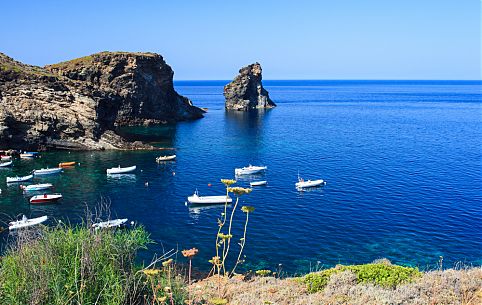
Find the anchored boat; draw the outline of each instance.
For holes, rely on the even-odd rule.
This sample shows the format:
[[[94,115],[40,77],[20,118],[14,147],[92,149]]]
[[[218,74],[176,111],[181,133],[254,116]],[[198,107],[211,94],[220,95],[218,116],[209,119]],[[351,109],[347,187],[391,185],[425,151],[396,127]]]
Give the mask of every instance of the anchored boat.
[[[262,186],[267,185],[267,181],[252,181],[251,183],[250,181],[250,186]]]
[[[136,166],[134,166],[122,168],[120,166],[108,169],[107,170],[107,174],[120,174],[132,172],[136,170]]]
[[[96,223],[92,224],[92,227],[96,229],[102,228],[106,228],[119,227],[125,224],[128,220],[127,218],[123,219],[117,219],[101,222]]]
[[[220,204],[231,203],[233,198],[229,198],[231,197],[225,195],[221,196],[199,196],[198,192],[196,189],[195,193],[187,198],[188,202],[192,204]]]
[[[241,168],[236,168],[235,171],[235,175],[245,175],[256,174],[265,171],[267,168],[267,166],[257,166],[249,165],[249,166]]]
[[[74,161],[70,162],[62,162],[58,164],[59,169],[60,168],[65,167],[71,167],[76,165],[76,162]]]
[[[156,158],[156,160],[157,162],[170,161],[174,160],[176,157],[176,155],[171,155],[169,156],[160,156]]]
[[[13,163],[13,161],[10,161],[6,162],[0,163],[0,167],[7,167],[12,165]]]
[[[29,180],[33,179],[33,175],[26,175],[28,176],[18,177],[20,176],[14,177],[7,177],[6,180],[7,183],[13,183],[29,181]]]
[[[43,168],[39,170],[34,170],[33,173],[34,176],[41,175],[45,175],[56,174],[62,172],[62,168],[47,168],[45,169]]]
[[[43,216],[35,218],[29,219],[24,215],[23,215],[22,219],[17,221],[13,221],[9,223],[9,230],[11,230],[23,228],[32,226],[40,224],[46,221],[48,218],[47,216]]]
[[[34,196],[30,199],[30,203],[32,204],[43,203],[47,203],[56,202],[61,199],[62,199],[63,196],[60,194],[44,194],[42,195],[38,195]]]
[[[319,186],[327,184],[326,183],[323,179],[313,180],[306,180],[306,181],[298,176],[298,181],[299,182],[295,183],[295,187],[299,190],[306,188],[310,188]]]
[[[0,160],[4,161],[8,161],[12,160],[12,156],[8,155],[1,155],[0,158]]]
[[[46,183],[42,184],[34,184],[26,186],[22,185],[19,187],[25,191],[36,191],[48,189],[52,187],[53,187],[53,185],[49,183]]]

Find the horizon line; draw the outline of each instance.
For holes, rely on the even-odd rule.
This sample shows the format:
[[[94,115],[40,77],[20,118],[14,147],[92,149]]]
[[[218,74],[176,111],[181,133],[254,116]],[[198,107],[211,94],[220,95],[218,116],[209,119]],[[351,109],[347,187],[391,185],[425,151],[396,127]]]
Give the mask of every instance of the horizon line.
[[[325,78],[315,79],[301,78],[299,79],[264,79],[261,81],[463,81],[478,82],[482,82],[482,79],[407,79],[381,79],[375,78],[371,79],[355,79],[357,78],[350,79],[339,79],[335,78],[331,79]],[[173,79],[174,82],[179,81],[226,81],[230,82],[234,79]]]

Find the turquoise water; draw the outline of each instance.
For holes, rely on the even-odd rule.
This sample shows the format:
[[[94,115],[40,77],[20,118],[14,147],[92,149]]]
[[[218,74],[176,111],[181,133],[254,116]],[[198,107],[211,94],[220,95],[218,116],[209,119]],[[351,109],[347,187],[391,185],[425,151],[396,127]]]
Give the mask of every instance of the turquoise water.
[[[308,271],[313,266],[368,262],[384,256],[397,263],[433,267],[443,255],[445,267],[459,262],[482,265],[482,228],[481,159],[482,135],[481,82],[410,81],[266,81],[265,86],[278,107],[270,111],[255,113],[226,113],[223,108],[222,81],[206,82],[176,82],[176,90],[193,100],[196,105],[210,109],[203,120],[153,128],[133,128],[122,131],[159,146],[173,148],[178,161],[159,165],[153,161],[160,152],[50,152],[35,160],[17,160],[13,169],[0,169],[0,220],[5,222],[22,213],[32,217],[43,215],[79,222],[87,206],[93,207],[102,197],[110,201],[114,216],[125,217],[143,224],[157,243],[142,255],[147,260],[162,249],[198,247],[201,251],[193,263],[201,269],[209,269],[207,260],[214,256],[214,241],[217,229],[216,220],[222,211],[222,206],[189,208],[184,203],[196,188],[204,195],[223,194],[223,187],[218,179],[234,177],[234,169],[251,163],[269,166],[265,175],[239,180],[240,186],[248,186],[250,179],[268,180],[268,186],[255,188],[251,194],[241,198],[241,205],[251,205],[256,209],[249,219],[245,269],[278,268],[281,263],[283,270],[291,273]],[[5,185],[5,176],[26,174],[31,170],[73,160],[81,164],[57,176],[38,180],[53,183],[56,191],[64,194],[64,200],[56,205],[31,206],[17,187]],[[327,186],[306,192],[298,192],[294,187],[298,172],[306,179],[321,178],[327,180]],[[117,179],[106,177],[105,168],[117,166],[138,165],[137,173]],[[235,214],[234,238],[240,238],[244,213]]]

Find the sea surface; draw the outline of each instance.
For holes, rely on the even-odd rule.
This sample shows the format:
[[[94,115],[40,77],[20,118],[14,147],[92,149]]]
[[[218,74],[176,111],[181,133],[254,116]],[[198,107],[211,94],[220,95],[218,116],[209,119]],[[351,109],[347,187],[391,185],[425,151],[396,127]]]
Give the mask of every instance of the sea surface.
[[[204,119],[159,127],[123,129],[124,133],[173,151],[45,152],[37,160],[16,160],[12,169],[0,169],[0,220],[3,224],[22,214],[32,217],[48,215],[52,224],[58,219],[80,223],[87,207],[93,209],[101,200],[110,202],[113,217],[125,217],[145,226],[155,243],[140,255],[147,261],[157,252],[195,247],[200,251],[193,264],[203,270],[210,270],[208,260],[214,255],[217,223],[224,206],[192,207],[185,205],[186,198],[197,189],[201,195],[221,195],[225,192],[220,178],[234,178],[234,168],[250,164],[268,166],[266,174],[238,179],[238,186],[248,186],[251,180],[268,180],[268,186],[254,188],[251,194],[242,196],[234,219],[232,256],[237,254],[237,240],[242,237],[245,215],[238,209],[245,204],[256,209],[249,217],[243,270],[272,269],[294,274],[337,264],[365,263],[384,257],[395,263],[435,269],[442,255],[444,267],[451,267],[457,264],[482,265],[482,124],[481,81],[265,81],[264,85],[278,106],[273,110],[249,113],[224,111],[223,87],[228,81],[177,81],[175,86],[179,93],[191,98],[196,106],[209,108]],[[47,166],[54,167],[62,161],[76,161],[81,164],[58,175],[36,180],[55,184],[55,192],[61,192],[65,197],[59,204],[39,206],[31,205],[16,185],[6,186],[5,177],[26,174],[32,170]],[[328,183],[323,187],[301,192],[294,189],[298,174],[305,179],[324,179]],[[117,166],[138,165],[135,174],[108,178],[105,169]],[[155,156],[173,153],[178,156],[175,162],[156,164]],[[8,230],[1,234],[3,249],[8,238]]]

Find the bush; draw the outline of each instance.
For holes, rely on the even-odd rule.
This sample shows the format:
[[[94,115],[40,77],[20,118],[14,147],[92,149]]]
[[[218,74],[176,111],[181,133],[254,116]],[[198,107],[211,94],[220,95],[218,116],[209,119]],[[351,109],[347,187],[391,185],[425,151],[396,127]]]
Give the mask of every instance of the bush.
[[[357,278],[357,283],[372,283],[384,287],[394,287],[400,284],[411,282],[416,278],[421,276],[421,274],[417,268],[405,267],[396,265],[392,265],[384,263],[371,263],[373,264],[355,265],[346,266],[340,265],[336,267],[318,272],[308,274],[300,279],[301,282],[307,285],[307,289],[311,292],[315,292],[323,290],[332,275],[340,272],[349,271],[353,272]]]
[[[136,272],[134,265],[135,256],[138,250],[146,247],[150,240],[147,232],[141,227],[136,227],[131,230],[100,230],[95,232],[84,227],[75,227],[59,226],[55,228],[49,228],[22,230],[13,245],[6,253],[0,263],[0,304],[20,304],[112,304],[135,303],[134,300],[141,298],[147,289],[141,273]]]

